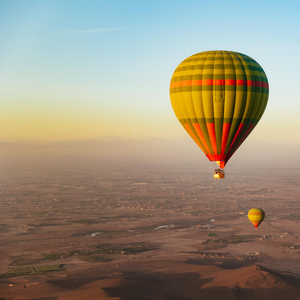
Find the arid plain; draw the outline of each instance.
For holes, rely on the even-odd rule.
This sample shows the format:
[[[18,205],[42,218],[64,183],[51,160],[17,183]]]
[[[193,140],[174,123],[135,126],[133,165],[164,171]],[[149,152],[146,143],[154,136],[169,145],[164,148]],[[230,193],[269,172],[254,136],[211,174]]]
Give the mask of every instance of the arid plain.
[[[225,180],[212,179],[212,168],[203,168],[189,162],[157,162],[126,160],[107,160],[84,155],[67,155],[66,151],[62,156],[54,156],[50,153],[34,156],[4,154],[1,161],[0,238],[0,299],[40,299],[47,300],[78,299],[82,300],[105,299],[234,299],[300,299],[300,238],[299,172],[298,168],[238,167],[228,169]],[[251,207],[261,207],[266,213],[266,218],[257,231],[248,220],[247,213]]]

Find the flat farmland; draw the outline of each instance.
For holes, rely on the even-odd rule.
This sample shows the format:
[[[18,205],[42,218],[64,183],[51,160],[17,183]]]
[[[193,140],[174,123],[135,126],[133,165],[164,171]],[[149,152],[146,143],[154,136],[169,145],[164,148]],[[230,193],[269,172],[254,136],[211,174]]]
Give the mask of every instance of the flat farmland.
[[[251,296],[261,300],[268,296],[278,299],[286,295],[293,299],[300,295],[299,276],[300,241],[299,170],[290,168],[233,170],[226,172],[226,180],[213,180],[211,170],[202,170],[191,165],[187,166],[107,163],[98,161],[67,160],[68,162],[47,161],[42,164],[15,164],[10,161],[2,164],[1,174],[0,223],[0,299],[204,299],[246,299]],[[257,231],[247,218],[247,211],[253,207],[261,207],[266,213],[266,218]]]

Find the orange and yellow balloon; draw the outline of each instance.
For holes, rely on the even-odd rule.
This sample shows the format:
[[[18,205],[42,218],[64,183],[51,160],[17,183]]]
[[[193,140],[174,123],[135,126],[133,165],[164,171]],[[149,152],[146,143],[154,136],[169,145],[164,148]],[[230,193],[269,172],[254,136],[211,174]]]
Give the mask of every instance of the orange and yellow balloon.
[[[265,213],[262,209],[258,208],[253,208],[249,210],[248,215],[249,220],[250,220],[257,230],[257,228],[264,219],[265,217]]]
[[[206,51],[190,56],[178,65],[172,77],[170,85],[170,95],[172,107],[179,121],[190,136],[202,150],[210,161],[216,161],[222,169],[233,154],[256,126],[264,112],[268,101],[269,89],[268,81],[263,69],[255,60],[243,54],[230,51]]]

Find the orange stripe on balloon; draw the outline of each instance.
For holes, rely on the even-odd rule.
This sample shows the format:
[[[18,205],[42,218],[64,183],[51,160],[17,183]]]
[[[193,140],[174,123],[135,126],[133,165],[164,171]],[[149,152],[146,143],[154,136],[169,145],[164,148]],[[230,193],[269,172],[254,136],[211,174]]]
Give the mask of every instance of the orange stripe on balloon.
[[[225,80],[225,85],[237,85],[236,80],[232,79],[229,79]]]
[[[201,86],[202,85],[214,85],[214,80],[210,79],[203,79],[202,82]]]
[[[192,80],[192,85],[196,86],[201,85],[203,85],[203,81],[199,79],[197,80]]]
[[[262,87],[268,89],[269,87],[268,83],[266,82],[259,81],[243,80],[225,79],[227,80],[222,79],[218,80],[208,79],[202,79],[204,80],[198,79],[200,80],[188,80],[173,82],[170,85],[170,89],[178,87],[190,86],[194,86],[211,85],[218,86],[222,85],[229,86],[235,85],[240,86],[247,86]]]
[[[257,225],[257,226],[263,221],[261,220],[249,220],[251,221],[253,225]]]
[[[205,154],[206,153],[205,149],[203,147],[199,142],[197,138],[190,127],[188,123],[185,123],[184,126],[187,131],[191,136],[193,139],[202,150]]]
[[[211,161],[214,161],[219,162],[219,167],[223,169],[225,167],[226,163],[226,155],[222,155],[206,154],[207,158]]]
[[[225,85],[225,80],[223,79],[215,79],[213,83],[213,85]]]
[[[211,154],[209,150],[208,146],[206,142],[203,134],[200,127],[199,123],[193,123],[193,126],[197,133],[200,139],[204,146],[207,151],[208,154]]]
[[[184,80],[186,81],[182,81],[182,86],[192,86],[192,80]]]
[[[208,157],[210,161],[222,161],[224,160],[226,156],[218,154],[217,155],[213,154],[207,154],[207,158]]]
[[[225,167],[226,162],[224,161],[219,161],[219,163],[218,163],[221,169],[224,169]]]
[[[242,80],[236,80],[236,85],[241,86],[246,85],[246,82],[248,81]]]
[[[215,155],[217,155],[217,150],[216,139],[215,128],[215,124],[213,123],[206,123],[209,135],[213,150]]]

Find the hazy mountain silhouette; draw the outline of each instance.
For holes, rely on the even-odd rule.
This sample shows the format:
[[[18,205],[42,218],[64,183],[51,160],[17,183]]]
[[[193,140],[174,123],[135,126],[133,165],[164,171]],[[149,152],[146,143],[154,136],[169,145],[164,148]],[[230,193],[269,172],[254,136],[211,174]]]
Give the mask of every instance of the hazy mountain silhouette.
[[[101,157],[107,160],[116,160],[155,161],[170,161],[195,163],[210,166],[206,157],[194,142],[188,137],[163,139],[161,138],[150,137],[138,139],[121,137],[112,135],[90,139],[83,139],[69,140],[54,142],[0,142],[0,149],[1,153],[10,155],[18,153],[25,154],[36,153],[40,154],[47,153],[57,154],[91,155]],[[251,140],[244,143],[236,152],[227,164],[235,164],[236,160],[242,166],[254,166],[254,165],[270,167],[280,167],[293,166],[297,167],[300,163],[295,158],[300,150],[300,145],[285,144],[277,143],[256,142]]]

